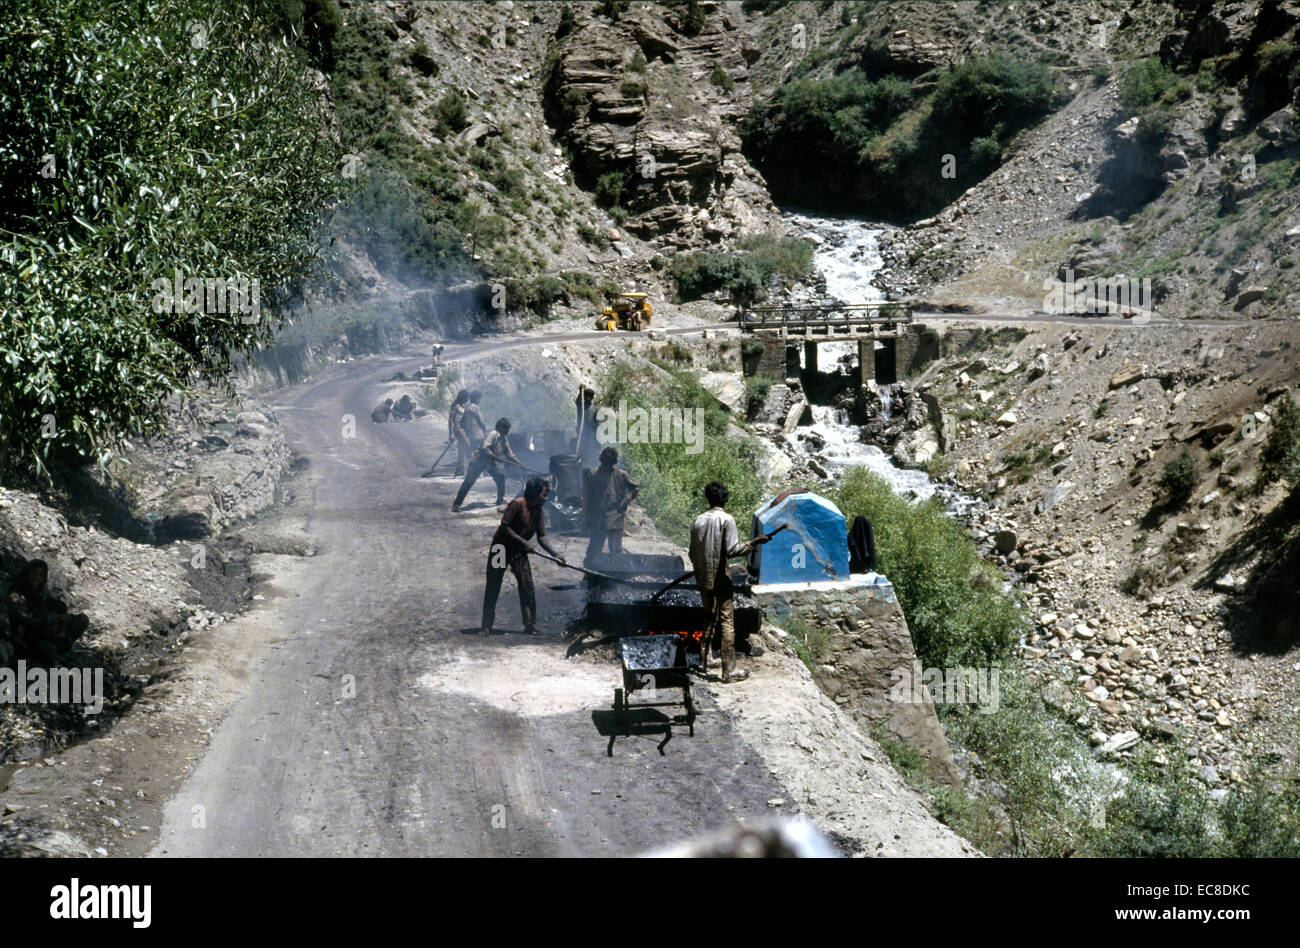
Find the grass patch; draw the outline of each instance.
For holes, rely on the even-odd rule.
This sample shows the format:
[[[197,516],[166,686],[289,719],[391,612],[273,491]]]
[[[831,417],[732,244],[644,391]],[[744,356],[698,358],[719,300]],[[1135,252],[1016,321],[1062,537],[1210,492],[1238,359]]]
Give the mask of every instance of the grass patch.
[[[851,523],[856,514],[863,514],[873,523],[881,572],[891,580],[909,625],[918,657],[924,667],[981,666],[1006,660],[1026,622],[1017,599],[1003,590],[1004,581],[998,571],[981,560],[973,541],[937,499],[914,504],[896,494],[885,480],[862,468],[851,468],[832,497]]]
[[[832,634],[830,630],[814,627],[800,618],[792,616],[785,621],[783,628],[787,635],[786,641],[794,650],[797,656],[808,668],[810,672],[815,670],[815,666],[825,655],[830,643]]]
[[[761,450],[756,438],[730,432],[730,416],[726,409],[700,385],[694,372],[665,364],[658,369],[619,361],[608,370],[601,385],[605,405],[615,407],[625,403],[627,409],[681,410],[704,419],[699,452],[690,454],[686,444],[625,443],[616,445],[642,489],[638,499],[662,534],[684,541],[694,518],[706,508],[702,490],[711,480],[721,480],[730,490],[729,510],[744,530],[762,497],[762,486],[756,472]]]

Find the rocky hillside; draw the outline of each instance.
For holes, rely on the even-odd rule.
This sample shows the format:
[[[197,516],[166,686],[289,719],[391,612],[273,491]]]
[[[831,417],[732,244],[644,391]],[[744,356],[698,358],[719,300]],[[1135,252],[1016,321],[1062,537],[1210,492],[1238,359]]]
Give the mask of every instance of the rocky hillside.
[[[780,227],[764,183],[742,155],[736,125],[751,101],[747,65],[758,53],[744,28],[750,17],[738,3],[685,5],[552,3],[443,4],[341,2],[329,54],[317,58],[328,78],[342,137],[352,146],[358,191],[342,213],[339,298],[298,321],[308,327],[325,320],[345,332],[394,317],[454,333],[496,327],[505,316],[589,310],[610,290],[636,283],[667,299],[673,295],[649,264],[662,251],[704,247]],[[441,325],[446,300],[420,301],[437,288],[479,279],[507,286],[505,305],[494,310],[487,295],[471,301],[478,323]]]

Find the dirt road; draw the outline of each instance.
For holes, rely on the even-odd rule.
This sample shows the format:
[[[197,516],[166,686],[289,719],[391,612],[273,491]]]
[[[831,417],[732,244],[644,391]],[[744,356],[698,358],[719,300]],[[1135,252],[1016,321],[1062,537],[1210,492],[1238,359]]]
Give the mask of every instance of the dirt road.
[[[372,425],[364,413],[377,401],[379,379],[419,363],[408,360],[370,360],[336,368],[302,386],[280,393],[275,407],[296,451],[311,460],[296,499],[321,550],[290,594],[270,604],[284,639],[255,673],[176,796],[167,805],[156,855],[224,855],[572,855],[636,853],[745,818],[763,815],[783,790],[707,698],[695,737],[677,736],[659,753],[660,735],[618,738],[610,758],[603,730],[617,668],[581,655],[568,659],[560,634],[581,611],[582,598],[570,572],[537,562],[540,623],[549,634],[538,639],[521,636],[512,578],[506,578],[497,625],[508,632],[485,639],[468,633],[478,625],[486,547],[497,518],[490,481],[479,482],[460,517],[448,511],[456,484],[451,478],[419,478],[445,437],[430,418],[408,424]],[[495,348],[479,344],[447,355],[465,360]],[[578,558],[579,540],[559,538],[561,551]],[[355,437],[343,437],[346,414],[356,415]]]

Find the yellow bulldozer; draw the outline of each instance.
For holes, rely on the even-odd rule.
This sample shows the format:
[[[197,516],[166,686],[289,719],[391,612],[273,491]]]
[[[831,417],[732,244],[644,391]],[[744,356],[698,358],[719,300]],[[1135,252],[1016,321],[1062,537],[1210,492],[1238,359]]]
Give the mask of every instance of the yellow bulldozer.
[[[626,292],[620,294],[596,316],[596,329],[604,331],[613,331],[619,329],[627,331],[639,331],[650,327],[653,308],[645,292]]]

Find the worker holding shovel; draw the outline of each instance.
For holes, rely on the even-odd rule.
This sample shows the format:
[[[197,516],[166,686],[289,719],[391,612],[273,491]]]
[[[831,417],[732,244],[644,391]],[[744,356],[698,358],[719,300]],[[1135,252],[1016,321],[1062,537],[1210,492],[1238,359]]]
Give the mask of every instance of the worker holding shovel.
[[[724,509],[730,493],[722,482],[714,481],[705,486],[704,494],[710,509],[695,518],[691,528],[689,553],[702,603],[710,618],[702,645],[701,671],[707,671],[712,642],[719,637],[722,662],[722,682],[727,683],[745,680],[750,674],[748,669],[739,669],[735,655],[734,591],[727,563],[729,559],[746,555],[756,547],[768,541],[771,535],[761,534],[746,542],[740,542],[736,522]]]
[[[544,551],[565,567],[567,562],[550,544],[545,535],[543,507],[549,493],[549,484],[543,477],[531,477],[527,482],[523,494],[510,502],[495,533],[489,550],[480,634],[490,635],[493,628],[496,606],[505,572],[508,567],[516,578],[525,634],[537,635],[535,590],[528,557],[530,553]]]
[[[496,483],[497,491],[496,506],[503,504],[506,479],[504,465],[507,461],[524,470],[526,466],[516,457],[507,439],[512,425],[507,418],[501,417],[496,423],[494,430],[487,435],[470,459],[468,469],[452,505],[452,512],[458,512],[466,496],[481,474],[488,473]]]

